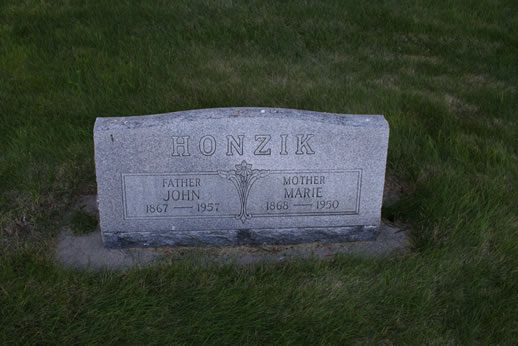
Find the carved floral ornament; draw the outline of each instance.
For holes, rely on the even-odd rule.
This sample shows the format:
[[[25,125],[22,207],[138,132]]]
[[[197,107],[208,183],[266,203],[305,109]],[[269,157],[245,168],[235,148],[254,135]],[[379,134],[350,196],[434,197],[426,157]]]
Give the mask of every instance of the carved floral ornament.
[[[252,215],[247,210],[247,203],[250,190],[254,183],[259,179],[268,176],[271,172],[268,170],[264,170],[252,169],[252,164],[248,164],[244,159],[241,163],[236,165],[234,170],[225,171],[219,170],[218,172],[219,176],[230,180],[237,190],[240,201],[240,213],[236,215],[236,219],[240,219],[243,223],[248,219],[252,218]]]

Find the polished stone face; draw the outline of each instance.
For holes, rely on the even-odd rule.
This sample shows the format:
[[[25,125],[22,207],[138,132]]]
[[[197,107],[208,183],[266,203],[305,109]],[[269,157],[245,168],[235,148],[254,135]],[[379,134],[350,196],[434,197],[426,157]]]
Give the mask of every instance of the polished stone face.
[[[317,241],[349,241],[374,239],[380,219],[389,131],[389,126],[382,115],[350,115],[267,108],[224,108],[189,111],[136,117],[98,118],[94,130],[96,167],[101,228],[105,245],[109,247],[145,247],[187,245],[284,244]]]

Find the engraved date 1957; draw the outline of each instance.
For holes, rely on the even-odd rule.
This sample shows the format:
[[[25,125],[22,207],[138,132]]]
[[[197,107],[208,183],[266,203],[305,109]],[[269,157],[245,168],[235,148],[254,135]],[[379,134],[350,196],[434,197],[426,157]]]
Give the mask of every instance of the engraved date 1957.
[[[197,211],[202,213],[209,212],[218,212],[220,203],[198,203],[197,207]]]

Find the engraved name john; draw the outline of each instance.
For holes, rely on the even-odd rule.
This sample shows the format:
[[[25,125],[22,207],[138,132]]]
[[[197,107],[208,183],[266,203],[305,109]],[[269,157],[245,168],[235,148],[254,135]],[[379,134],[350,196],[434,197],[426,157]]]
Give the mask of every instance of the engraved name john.
[[[190,156],[194,152],[198,152],[205,156],[211,156],[215,154],[217,150],[224,150],[227,156],[243,155],[246,150],[252,150],[254,155],[271,155],[275,154],[282,155],[288,155],[291,153],[298,155],[310,155],[315,154],[313,140],[314,134],[298,134],[294,135],[282,134],[278,137],[267,134],[258,134],[254,136],[236,135],[227,135],[223,143],[218,142],[214,136],[210,135],[204,135],[195,144],[192,137],[183,135],[177,136],[172,136],[172,156]]]

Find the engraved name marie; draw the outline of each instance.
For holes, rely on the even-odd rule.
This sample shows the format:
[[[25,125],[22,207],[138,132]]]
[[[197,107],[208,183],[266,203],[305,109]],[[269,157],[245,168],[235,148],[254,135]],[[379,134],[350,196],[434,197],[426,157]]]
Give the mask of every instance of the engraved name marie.
[[[223,150],[227,156],[244,155],[245,151],[251,150],[254,155],[288,155],[293,152],[296,155],[310,155],[315,154],[313,140],[314,134],[298,134],[294,135],[282,134],[277,137],[267,134],[259,134],[254,136],[236,135],[238,136],[227,135],[223,141],[217,141],[215,137],[211,135],[204,135],[197,142],[189,135],[172,136],[172,156],[190,156],[194,152],[198,152],[205,156],[212,156],[219,150]]]

